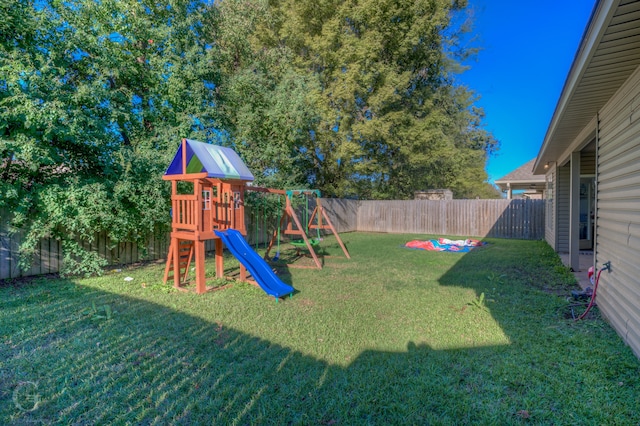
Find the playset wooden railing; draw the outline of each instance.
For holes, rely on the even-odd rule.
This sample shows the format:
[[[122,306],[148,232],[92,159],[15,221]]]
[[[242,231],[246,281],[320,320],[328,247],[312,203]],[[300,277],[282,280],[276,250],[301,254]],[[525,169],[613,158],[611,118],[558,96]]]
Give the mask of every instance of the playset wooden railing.
[[[174,230],[196,230],[198,226],[197,216],[202,213],[198,205],[198,198],[194,195],[175,195],[172,199],[172,226]]]
[[[235,228],[236,217],[233,213],[233,210],[235,203],[234,197],[228,192],[224,192],[215,200],[213,202],[212,211],[215,211],[215,217],[212,216],[211,221],[211,229],[216,229],[223,230],[231,228]]]

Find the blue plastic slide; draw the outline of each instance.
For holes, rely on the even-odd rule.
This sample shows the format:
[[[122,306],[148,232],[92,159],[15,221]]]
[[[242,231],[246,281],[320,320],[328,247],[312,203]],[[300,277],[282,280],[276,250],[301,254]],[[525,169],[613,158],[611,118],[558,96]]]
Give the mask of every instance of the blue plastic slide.
[[[225,231],[215,231],[216,235],[221,238],[224,243],[229,250],[247,269],[255,280],[268,295],[278,298],[291,294],[295,289],[291,286],[286,284],[279,279],[268,264],[256,253],[246,241],[240,232],[234,229],[229,229]]]

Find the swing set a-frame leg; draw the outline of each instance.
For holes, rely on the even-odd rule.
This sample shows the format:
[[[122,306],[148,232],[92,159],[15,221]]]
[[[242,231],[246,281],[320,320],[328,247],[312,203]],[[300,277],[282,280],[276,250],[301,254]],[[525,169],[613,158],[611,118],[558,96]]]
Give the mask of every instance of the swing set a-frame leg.
[[[303,228],[288,199],[286,206],[279,224],[280,229],[285,229],[285,233],[289,235],[296,235],[301,237],[305,243],[309,252],[312,257],[317,268],[322,270],[322,265]],[[267,259],[270,252],[277,237],[277,233],[278,229],[275,229],[265,253],[265,259]],[[294,223],[297,229],[293,229],[292,222]]]
[[[289,205],[287,208],[287,213],[292,220],[293,220],[299,231],[295,233],[300,235],[305,243],[318,269],[322,269],[322,265],[315,252],[296,214],[292,207]]]
[[[342,241],[340,237],[332,223],[329,217],[326,213],[323,207],[318,199],[318,203],[315,208],[309,220],[308,229],[317,229],[330,230],[335,237],[343,251],[347,259],[351,259],[350,255],[348,251]],[[318,224],[313,225],[312,223],[315,217]],[[327,225],[323,224],[326,220]]]

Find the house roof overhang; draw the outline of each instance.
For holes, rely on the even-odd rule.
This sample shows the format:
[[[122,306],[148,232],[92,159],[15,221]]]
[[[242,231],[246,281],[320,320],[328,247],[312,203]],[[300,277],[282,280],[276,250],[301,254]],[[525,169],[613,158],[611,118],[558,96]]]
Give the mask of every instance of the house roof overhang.
[[[595,133],[596,119],[597,114],[629,77],[640,64],[640,0],[597,0],[579,46],[534,165],[534,174],[545,174],[545,166],[551,163],[564,164],[573,150],[589,143]]]
[[[545,175],[533,175],[533,167],[535,160],[534,158],[526,163],[499,179],[495,180],[495,184],[503,191],[512,190],[530,190],[541,191],[545,189],[546,183]]]
[[[502,191],[513,190],[524,190],[543,191],[546,187],[546,183],[543,179],[543,181],[495,181],[495,183]]]

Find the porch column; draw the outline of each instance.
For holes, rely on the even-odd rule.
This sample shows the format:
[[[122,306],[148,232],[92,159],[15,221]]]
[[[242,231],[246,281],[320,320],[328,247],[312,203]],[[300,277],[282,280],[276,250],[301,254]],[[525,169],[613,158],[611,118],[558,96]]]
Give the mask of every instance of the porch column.
[[[580,202],[580,152],[572,152],[570,162],[570,216],[569,239],[569,247],[570,267],[575,271],[580,271],[579,260],[579,246]]]
[[[512,190],[511,185],[508,181],[507,186],[507,199],[511,200],[512,198]]]

